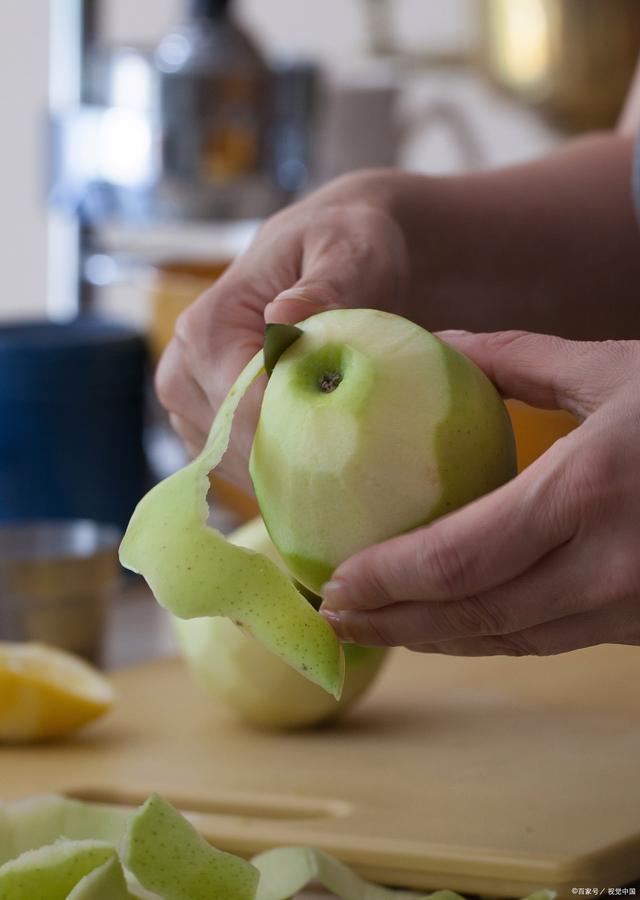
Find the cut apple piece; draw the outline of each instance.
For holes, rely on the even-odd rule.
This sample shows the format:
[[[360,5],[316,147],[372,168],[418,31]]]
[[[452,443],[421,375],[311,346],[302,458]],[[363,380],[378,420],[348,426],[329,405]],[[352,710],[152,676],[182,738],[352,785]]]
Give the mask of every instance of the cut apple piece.
[[[144,888],[159,894],[165,900],[211,900],[216,897],[226,900],[254,900],[259,877],[258,871],[249,863],[238,857],[218,850],[211,846],[174,807],[157,795],[152,795],[133,817],[122,844],[121,854],[124,863]]]
[[[344,656],[333,630],[295,588],[288,577],[266,556],[229,544],[220,532],[208,526],[209,472],[217,466],[228,446],[234,413],[241,399],[254,381],[264,372],[263,355],[261,350],[243,370],[219,410],[203,452],[189,465],[156,486],[141,500],[133,515],[120,549],[120,560],[126,568],[144,575],[159,603],[178,617],[187,619],[202,616],[225,616],[240,625],[299,672],[339,699],[344,678]]]
[[[79,881],[68,896],[66,900],[129,900],[133,895],[128,890],[122,867],[116,856],[92,871]]]
[[[66,900],[69,894],[82,878],[111,859],[117,859],[116,849],[109,843],[94,840],[78,841],[61,840],[56,843],[26,852],[0,867],[0,900]]]

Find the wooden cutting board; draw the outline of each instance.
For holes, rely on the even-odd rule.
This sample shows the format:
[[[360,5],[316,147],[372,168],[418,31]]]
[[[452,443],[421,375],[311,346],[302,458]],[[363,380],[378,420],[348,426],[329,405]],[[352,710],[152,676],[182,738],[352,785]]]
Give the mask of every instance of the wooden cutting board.
[[[569,896],[572,888],[611,888],[639,878],[640,869],[640,648],[602,647],[550,659],[461,659],[396,652],[368,699],[340,727],[289,734],[253,731],[198,691],[179,661],[163,661],[122,671],[114,680],[121,696],[112,716],[65,743],[0,750],[0,794],[8,799],[38,792],[61,791],[89,799],[136,804],[152,791],[159,791],[187,812],[216,846],[244,854],[281,844],[310,844],[339,856],[376,881],[424,889],[445,887],[468,892],[518,897],[545,885]]]

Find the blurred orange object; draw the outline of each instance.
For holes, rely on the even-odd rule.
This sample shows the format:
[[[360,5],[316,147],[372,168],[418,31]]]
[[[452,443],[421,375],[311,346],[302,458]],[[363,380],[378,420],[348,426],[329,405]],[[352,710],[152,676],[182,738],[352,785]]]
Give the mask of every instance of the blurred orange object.
[[[156,276],[152,282],[150,291],[151,307],[151,322],[149,340],[154,360],[158,360],[172,337],[178,316],[220,277],[230,263],[230,260],[214,260],[208,261],[199,260],[175,260],[163,261],[155,266]]]
[[[249,496],[233,485],[215,475],[209,476],[215,498],[227,508],[231,510],[239,519],[243,523],[249,521],[259,514],[259,508],[255,499]]]
[[[518,471],[520,472],[546,451],[555,441],[569,433],[578,426],[579,422],[574,416],[564,410],[548,410],[536,408],[516,400],[508,400],[506,404],[510,415],[515,435],[517,454]]]

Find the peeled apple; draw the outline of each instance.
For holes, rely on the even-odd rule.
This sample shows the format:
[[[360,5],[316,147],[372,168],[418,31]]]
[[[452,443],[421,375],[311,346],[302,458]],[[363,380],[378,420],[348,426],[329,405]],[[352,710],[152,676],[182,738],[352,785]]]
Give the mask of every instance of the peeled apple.
[[[339,564],[357,551],[429,522],[500,486],[516,473],[515,448],[510,421],[503,402],[492,383],[472,361],[408,319],[375,310],[328,310],[301,323],[302,335],[280,356],[266,387],[250,462],[251,475],[262,515],[273,542],[295,578],[317,594]]]

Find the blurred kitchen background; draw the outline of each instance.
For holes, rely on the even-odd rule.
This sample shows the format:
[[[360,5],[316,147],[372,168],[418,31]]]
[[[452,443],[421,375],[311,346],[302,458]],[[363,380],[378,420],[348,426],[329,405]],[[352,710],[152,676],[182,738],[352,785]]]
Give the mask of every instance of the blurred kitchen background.
[[[149,373],[172,332],[175,317],[243,251],[262,218],[337,174],[368,165],[395,165],[425,173],[448,174],[525,160],[545,153],[574,133],[615,126],[640,48],[640,4],[633,0],[223,0],[5,0],[1,8],[0,101],[3,122],[0,162],[0,519],[0,638],[34,636],[9,602],[12,560],[38,557],[113,558],[114,532],[97,526],[122,528],[137,499],[150,484],[184,462],[184,454],[152,398]],[[225,529],[252,514],[251,502],[220,485],[216,522]],[[121,640],[111,662],[133,657]],[[37,531],[42,520],[63,520],[67,525]],[[71,646],[95,657],[95,647]],[[103,567],[96,585],[108,580]]]

